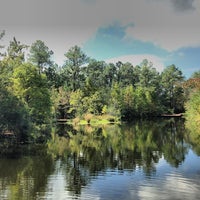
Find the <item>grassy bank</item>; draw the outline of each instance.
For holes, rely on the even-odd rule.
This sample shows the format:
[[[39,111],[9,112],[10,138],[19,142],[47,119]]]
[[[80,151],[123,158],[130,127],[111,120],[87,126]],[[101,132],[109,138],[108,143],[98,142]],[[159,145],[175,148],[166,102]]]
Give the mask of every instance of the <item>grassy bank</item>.
[[[88,113],[83,116],[74,118],[74,119],[68,121],[67,123],[75,125],[88,125],[86,124],[95,125],[100,125],[109,124],[120,123],[120,121],[117,117],[109,115],[95,115]]]

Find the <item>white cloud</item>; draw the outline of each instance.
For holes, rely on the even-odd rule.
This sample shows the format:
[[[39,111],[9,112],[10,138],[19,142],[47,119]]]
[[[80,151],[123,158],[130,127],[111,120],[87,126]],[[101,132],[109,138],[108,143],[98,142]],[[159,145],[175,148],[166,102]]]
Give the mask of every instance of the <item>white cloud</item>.
[[[98,27],[118,21],[123,25],[134,24],[134,26],[130,26],[126,31],[127,37],[131,37],[145,42],[151,42],[156,45],[169,51],[176,50],[180,48],[189,46],[191,47],[196,46],[200,46],[200,0],[187,1],[189,0],[180,1],[174,0],[169,1],[159,0],[123,0],[125,1],[117,0],[96,0],[95,3],[89,5],[87,4],[83,4],[83,9],[84,15],[80,14],[81,18],[82,19],[78,18],[80,23],[84,24],[84,19],[91,26],[93,31],[98,29]]]
[[[82,4],[82,10],[80,10],[80,14],[78,14],[77,23],[84,24],[86,20],[87,26],[90,26],[90,35],[92,35],[99,27],[107,25],[112,23],[116,21],[120,22],[122,26],[130,24],[134,24],[134,26],[129,26],[126,31],[126,37],[129,38],[129,37],[140,40],[146,42],[150,42],[160,47],[169,51],[173,51],[183,47],[193,47],[200,46],[200,1],[198,0],[188,1],[184,0],[185,4],[181,2],[176,0],[167,1],[149,0],[123,0],[125,1],[117,0],[96,0],[95,3],[89,5],[87,4]],[[186,8],[188,5],[188,9]]]
[[[162,196],[164,200],[165,199],[197,199],[199,194],[198,183],[185,177],[184,177],[180,174],[172,174],[174,173],[167,175],[166,179],[159,180],[150,186],[147,184],[139,187],[138,192],[138,194],[141,200],[146,199],[161,199]]]
[[[130,24],[135,24],[131,26],[126,30],[126,37],[140,40],[146,42],[151,42],[154,44],[170,51],[176,50],[182,47],[193,46],[200,46],[200,0],[190,1],[190,7],[189,11],[176,11],[173,6],[172,1],[156,0],[94,0],[92,4],[90,0],[42,0],[21,0],[17,1],[7,0],[0,6],[0,19],[1,29],[6,29],[8,34],[14,36],[19,40],[25,43],[29,44],[38,39],[43,40],[55,53],[56,60],[60,63],[62,63],[64,53],[72,46],[76,44],[81,46],[95,34],[99,27],[105,26],[117,21],[123,26]]]
[[[158,72],[162,72],[165,66],[164,65],[162,59],[158,57],[153,55],[144,54],[142,55],[130,55],[122,56],[114,58],[112,58],[105,61],[108,63],[118,63],[116,62],[120,61],[124,63],[129,62],[134,66],[141,64],[141,62],[145,59],[146,59],[151,62],[153,63],[153,67],[155,67],[156,68]]]
[[[193,47],[200,46],[200,1],[198,0],[188,1],[178,1],[170,0],[172,1],[156,0],[123,0],[125,1],[117,0],[97,0],[96,3],[89,6],[84,7],[85,17],[91,26],[93,26],[93,30],[97,30],[97,28],[104,25],[109,24],[115,21],[119,21],[123,25],[134,24],[134,26],[130,26],[126,31],[127,36],[125,37],[130,37],[136,39],[146,42],[150,42],[160,47],[169,51],[173,51],[183,47]]]
[[[129,27],[127,30],[127,37],[133,37],[136,39],[147,42],[151,42],[160,47],[170,51],[176,50],[183,47],[191,47],[200,46],[200,13],[199,15],[200,7],[200,1],[196,0],[194,4],[195,9],[187,12],[175,12],[169,1],[159,1],[159,2],[155,0],[156,1],[151,1],[148,5],[148,9],[143,9],[145,10],[141,14],[137,13],[133,18],[135,23],[135,27]],[[140,7],[145,8],[145,4]]]

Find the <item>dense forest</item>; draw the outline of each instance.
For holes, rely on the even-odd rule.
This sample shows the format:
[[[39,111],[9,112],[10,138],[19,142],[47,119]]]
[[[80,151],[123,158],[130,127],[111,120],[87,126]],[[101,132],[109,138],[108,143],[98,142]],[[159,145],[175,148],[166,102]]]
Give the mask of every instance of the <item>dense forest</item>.
[[[13,134],[20,140],[43,140],[50,136],[52,124],[57,121],[62,120],[66,120],[76,124],[84,120],[88,123],[95,119],[109,122],[130,121],[136,118],[142,118],[157,117],[163,114],[186,113],[185,115],[188,123],[188,127],[197,127],[200,123],[200,71],[193,74],[190,79],[186,80],[181,70],[174,65],[166,66],[162,73],[158,72],[151,62],[144,60],[140,65],[134,66],[130,63],[124,63],[120,62],[114,63],[108,63],[90,58],[84,53],[80,47],[76,46],[71,47],[65,54],[66,59],[62,66],[58,66],[53,59],[53,51],[48,48],[43,41],[37,40],[30,46],[23,44],[14,37],[7,47],[0,46],[1,50],[0,59],[0,135]],[[4,36],[5,32],[1,32],[0,39]]]

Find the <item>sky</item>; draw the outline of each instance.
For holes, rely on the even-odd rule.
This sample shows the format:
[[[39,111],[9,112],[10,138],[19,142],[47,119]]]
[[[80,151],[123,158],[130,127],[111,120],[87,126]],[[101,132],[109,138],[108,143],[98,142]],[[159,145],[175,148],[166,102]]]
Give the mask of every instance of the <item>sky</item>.
[[[186,78],[190,77],[193,72],[200,70],[200,0],[99,0],[4,0],[0,0],[0,30],[5,30],[6,34],[0,42],[6,46],[15,35],[17,40],[24,44],[30,45],[37,40],[42,40],[50,49],[54,51],[54,61],[60,65],[64,64],[64,55],[72,46],[77,45],[90,57],[99,60],[116,63],[117,61],[130,62],[134,65],[140,64],[142,60],[146,58],[153,63],[154,67],[160,72],[167,66],[174,64],[182,71]]]

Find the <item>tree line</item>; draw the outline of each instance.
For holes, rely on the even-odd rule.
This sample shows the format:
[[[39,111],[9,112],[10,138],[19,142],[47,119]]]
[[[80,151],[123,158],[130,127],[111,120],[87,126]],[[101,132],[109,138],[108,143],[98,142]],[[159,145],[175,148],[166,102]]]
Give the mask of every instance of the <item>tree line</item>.
[[[91,116],[106,116],[111,121],[115,121],[122,120],[129,121],[135,118],[158,116],[164,113],[180,113],[185,112],[185,108],[190,109],[190,103],[185,107],[189,94],[195,91],[184,77],[182,71],[174,65],[167,66],[162,73],[158,72],[151,62],[144,60],[140,65],[134,66],[130,62],[124,63],[120,62],[114,63],[108,63],[90,58],[84,53],[80,47],[76,46],[71,47],[65,54],[65,61],[62,66],[58,66],[53,59],[53,51],[48,48],[43,41],[37,40],[29,47],[23,44],[14,37],[7,47],[0,46],[1,50],[0,69],[0,133],[15,133],[19,138],[44,140],[49,134],[52,122],[58,119],[74,119],[79,120],[85,118],[89,123]],[[0,33],[0,39],[4,36],[5,32]],[[196,72],[197,80],[199,80],[199,72]],[[196,86],[195,92],[199,95],[199,91]]]

